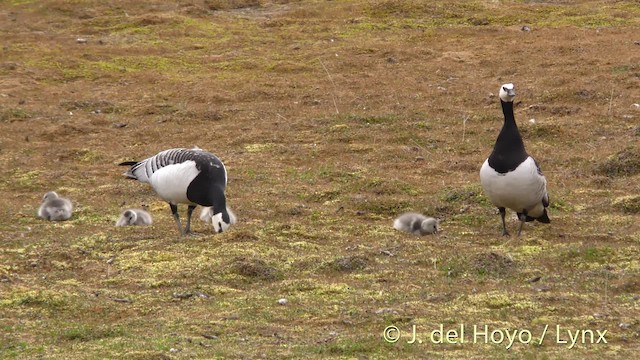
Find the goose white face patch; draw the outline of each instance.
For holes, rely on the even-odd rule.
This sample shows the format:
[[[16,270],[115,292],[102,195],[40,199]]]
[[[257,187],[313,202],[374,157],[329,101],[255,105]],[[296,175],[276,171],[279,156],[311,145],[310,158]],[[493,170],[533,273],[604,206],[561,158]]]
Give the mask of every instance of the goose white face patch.
[[[222,213],[217,213],[212,216],[211,219],[214,230],[216,233],[220,233],[226,231],[230,226],[231,225],[223,221],[222,217]]]
[[[503,84],[500,89],[499,95],[501,100],[507,102],[512,102],[516,95],[515,91],[514,86],[511,82],[507,84]]]

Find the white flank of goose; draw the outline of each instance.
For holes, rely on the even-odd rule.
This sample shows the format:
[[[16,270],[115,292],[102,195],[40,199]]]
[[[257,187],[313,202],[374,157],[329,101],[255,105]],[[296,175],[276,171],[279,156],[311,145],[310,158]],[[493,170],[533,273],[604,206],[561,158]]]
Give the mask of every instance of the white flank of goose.
[[[438,220],[418,213],[410,212],[402,214],[397,218],[394,221],[393,227],[397,230],[407,232],[418,236],[436,233],[438,230]]]
[[[123,211],[119,219],[117,220],[116,225],[118,227],[122,226],[137,225],[149,225],[153,223],[152,218],[150,214],[146,211],[141,209],[127,209]]]
[[[38,216],[49,221],[63,221],[68,219],[72,216],[73,207],[72,202],[68,199],[61,197],[55,192],[51,191],[46,193],[43,198],[43,201],[38,210]]]
[[[153,156],[138,162],[132,161],[120,163],[132,167],[123,174],[129,178],[150,184],[157,194],[163,199],[169,203],[175,221],[181,234],[190,233],[191,218],[193,211],[197,205],[213,208],[212,222],[215,232],[224,232],[232,223],[226,207],[225,189],[227,182],[227,174],[224,164],[214,155],[198,148],[191,149],[181,148],[165,150]],[[188,204],[187,225],[183,230],[177,210],[177,204]]]
[[[518,232],[519,237],[524,223],[536,220],[543,223],[551,222],[546,211],[549,204],[549,197],[546,186],[547,182],[537,162],[526,151],[514,117],[513,106],[515,91],[513,84],[503,84],[500,89],[500,99],[504,117],[504,123],[496,141],[493,151],[481,167],[480,174],[481,183],[489,199],[498,209],[501,216],[504,236],[509,236],[505,222],[506,207],[515,211],[521,223]]]

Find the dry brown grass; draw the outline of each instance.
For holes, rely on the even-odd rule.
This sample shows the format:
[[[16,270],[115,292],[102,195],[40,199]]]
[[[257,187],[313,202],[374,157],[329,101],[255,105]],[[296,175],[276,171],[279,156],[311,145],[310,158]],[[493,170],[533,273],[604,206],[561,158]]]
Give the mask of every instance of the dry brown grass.
[[[177,1],[13,1],[0,3],[0,156],[3,211],[0,215],[0,353],[3,358],[377,358],[631,358],[640,350],[638,186],[638,133],[640,73],[637,40],[640,10],[634,1],[539,2],[535,1]],[[168,208],[149,187],[122,179],[118,162],[146,157],[166,148],[197,145],[221,156],[229,172],[228,200],[241,222],[220,236],[198,220],[194,226],[199,236],[179,239]],[[502,121],[496,91],[503,82],[514,82],[518,91],[516,114],[528,151],[538,159],[550,183],[552,224],[526,224],[522,238],[501,238],[499,217],[479,188],[478,169],[490,151]],[[530,330],[537,340],[546,324],[551,331],[543,345],[525,344],[431,344],[427,335],[441,324],[448,330],[459,325]],[[409,209],[442,218],[441,235],[418,238],[393,231],[393,217]],[[52,189],[76,202],[76,212],[69,222],[52,224],[34,217],[42,195]],[[607,344],[581,344],[572,349],[555,341],[556,324],[567,330],[607,330]],[[114,228],[114,222],[123,207],[148,205],[155,219],[151,228]],[[381,334],[388,325],[396,325],[404,335],[395,345],[385,342]],[[413,324],[424,343],[406,344]]]

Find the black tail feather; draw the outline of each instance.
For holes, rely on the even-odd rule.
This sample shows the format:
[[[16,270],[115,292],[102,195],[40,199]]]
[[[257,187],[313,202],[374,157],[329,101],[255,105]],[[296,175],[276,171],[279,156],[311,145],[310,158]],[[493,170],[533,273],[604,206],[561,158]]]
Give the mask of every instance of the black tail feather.
[[[122,162],[117,165],[121,166],[130,166],[134,165],[138,163],[137,161],[124,161],[126,162]]]

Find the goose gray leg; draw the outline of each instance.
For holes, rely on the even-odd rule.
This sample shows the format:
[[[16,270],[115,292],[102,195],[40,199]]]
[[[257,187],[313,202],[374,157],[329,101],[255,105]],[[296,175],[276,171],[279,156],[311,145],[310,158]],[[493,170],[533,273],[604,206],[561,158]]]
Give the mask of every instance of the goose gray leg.
[[[498,207],[501,216],[503,228],[503,232],[502,235],[505,236],[510,236],[510,235],[506,228],[505,218],[506,214],[506,210],[504,207],[500,207],[499,209]]]
[[[518,215],[518,216],[520,223],[519,229],[517,235],[517,237],[520,237],[522,229],[527,217],[527,213],[526,210],[523,210],[523,212],[519,214]]]
[[[188,215],[186,228],[185,233],[186,234],[191,233],[190,227],[192,215],[193,212],[196,207],[196,205],[189,205],[187,215]]]
[[[523,227],[524,221],[521,220],[520,223],[519,229],[517,235],[517,237],[520,237],[521,232]]]
[[[169,204],[172,212],[172,214],[180,232],[183,236],[185,234],[183,231],[179,217],[177,205],[171,204],[172,203]]]

